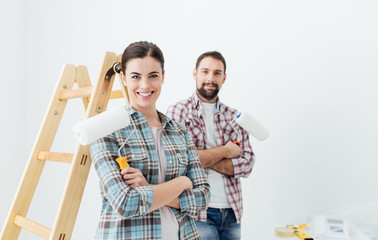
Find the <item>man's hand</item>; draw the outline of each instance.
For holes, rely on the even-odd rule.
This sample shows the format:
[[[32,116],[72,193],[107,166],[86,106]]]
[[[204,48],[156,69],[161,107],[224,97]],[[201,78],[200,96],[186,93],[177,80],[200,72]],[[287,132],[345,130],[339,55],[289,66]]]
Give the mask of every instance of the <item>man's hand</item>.
[[[225,159],[237,158],[240,156],[241,152],[241,148],[237,145],[229,141],[224,145],[204,150],[198,150],[197,148],[197,152],[203,168],[208,168],[213,165]]]
[[[193,182],[186,176],[181,176],[177,178],[182,178],[183,183],[185,187],[185,190],[193,190]]]
[[[236,158],[240,156],[241,152],[241,148],[237,145],[233,143],[230,141],[228,142],[224,145],[228,150],[227,156],[224,158],[230,158],[228,159],[235,158]]]
[[[128,168],[124,168],[121,172],[121,176],[122,175],[125,182],[127,184],[133,189],[140,186],[148,186],[150,185],[146,180],[142,173],[141,173],[139,169],[134,168],[130,167],[126,167]]]

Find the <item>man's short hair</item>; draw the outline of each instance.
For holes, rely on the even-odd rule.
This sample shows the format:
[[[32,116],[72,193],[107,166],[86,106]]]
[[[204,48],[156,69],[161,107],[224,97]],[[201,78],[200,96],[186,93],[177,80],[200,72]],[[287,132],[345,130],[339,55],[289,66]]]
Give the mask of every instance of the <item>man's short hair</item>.
[[[222,62],[224,66],[224,73],[226,73],[226,62],[224,58],[220,52],[216,51],[209,51],[202,54],[197,58],[196,65],[196,70],[197,70],[199,65],[203,58],[207,57],[211,57],[218,60],[222,61]]]

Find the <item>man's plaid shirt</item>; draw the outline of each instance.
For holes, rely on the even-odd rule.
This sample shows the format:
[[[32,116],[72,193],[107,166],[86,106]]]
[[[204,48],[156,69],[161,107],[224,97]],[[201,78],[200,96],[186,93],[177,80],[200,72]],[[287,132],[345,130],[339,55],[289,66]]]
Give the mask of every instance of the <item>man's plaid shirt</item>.
[[[242,191],[240,177],[248,177],[253,169],[254,163],[254,154],[250,145],[248,133],[233,121],[239,112],[221,103],[218,98],[216,106],[217,106],[217,111],[214,117],[216,132],[216,138],[218,146],[225,145],[228,141],[232,141],[236,140],[240,142],[242,151],[240,157],[231,159],[234,169],[234,175],[230,176],[222,175],[225,187],[227,198],[235,214],[237,222],[240,222],[243,213],[242,200]],[[206,135],[205,124],[202,116],[201,115],[202,110],[200,100],[195,92],[192,96],[169,107],[167,111],[167,116],[173,120],[183,123],[190,132],[198,150],[202,150],[206,149]],[[207,218],[207,214],[206,210],[200,210],[198,216],[198,220],[206,222]],[[205,170],[206,174],[208,172],[206,168]]]
[[[123,181],[119,167],[115,160],[118,156],[117,151],[131,133],[134,125],[136,129],[120,152],[122,156],[127,156],[127,160],[131,167],[140,169],[149,184],[158,184],[159,159],[150,128],[146,120],[142,114],[132,109],[130,105],[125,106],[129,110],[132,124],[92,143],[91,148],[91,153],[94,165],[100,181],[100,190],[103,202],[101,215],[95,239],[161,239],[161,227],[159,210],[149,213],[153,200],[152,186],[143,186],[132,189]],[[158,112],[163,125],[162,141],[167,159],[167,166],[166,181],[185,175],[193,181],[193,190],[186,190],[179,197],[180,209],[171,208],[177,218],[180,228],[180,239],[200,239],[195,224],[198,211],[206,209],[209,201],[209,185],[205,174],[202,168],[191,137],[186,131],[184,126],[173,121],[163,114]]]

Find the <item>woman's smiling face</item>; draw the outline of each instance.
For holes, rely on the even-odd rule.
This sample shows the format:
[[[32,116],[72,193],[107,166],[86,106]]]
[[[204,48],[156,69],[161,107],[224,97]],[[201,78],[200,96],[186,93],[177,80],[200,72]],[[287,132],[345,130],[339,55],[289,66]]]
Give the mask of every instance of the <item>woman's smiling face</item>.
[[[146,110],[151,108],[156,109],[155,105],[158,98],[161,92],[162,85],[164,80],[164,74],[162,69],[161,64],[158,60],[150,56],[147,56],[143,58],[136,58],[129,60],[126,64],[125,74],[121,73],[122,80],[127,88],[128,94],[130,99],[130,103],[133,108],[138,111]]]

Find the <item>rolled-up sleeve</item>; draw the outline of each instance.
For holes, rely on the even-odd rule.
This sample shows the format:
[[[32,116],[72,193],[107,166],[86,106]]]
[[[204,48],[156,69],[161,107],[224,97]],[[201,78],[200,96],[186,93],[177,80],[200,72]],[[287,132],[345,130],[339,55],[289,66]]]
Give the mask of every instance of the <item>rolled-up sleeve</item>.
[[[249,137],[248,132],[247,132],[243,129],[240,128],[241,134],[241,146],[240,146],[242,150],[240,156],[237,158],[232,158],[231,160],[233,165],[234,171],[234,178],[238,178],[242,177],[246,178],[250,175],[253,169],[255,161],[255,156],[252,150],[252,148],[249,141]]]
[[[185,130],[184,126],[184,131],[187,149],[188,159],[188,167],[186,176],[193,181],[193,190],[187,190],[181,193],[179,197],[181,212],[195,219],[196,219],[199,210],[205,210],[209,204],[210,194],[210,187],[208,183],[206,175],[202,167],[200,162],[199,157],[195,149],[192,139],[189,134]]]
[[[100,189],[101,187],[103,197],[108,201],[114,210],[118,213],[121,218],[129,218],[149,213],[153,200],[153,192],[151,186],[143,186],[132,189],[123,180],[122,176],[121,176],[119,167],[115,160],[118,156],[117,152],[118,150],[118,146],[112,134],[100,139],[91,144],[91,154],[95,169],[100,181]]]

